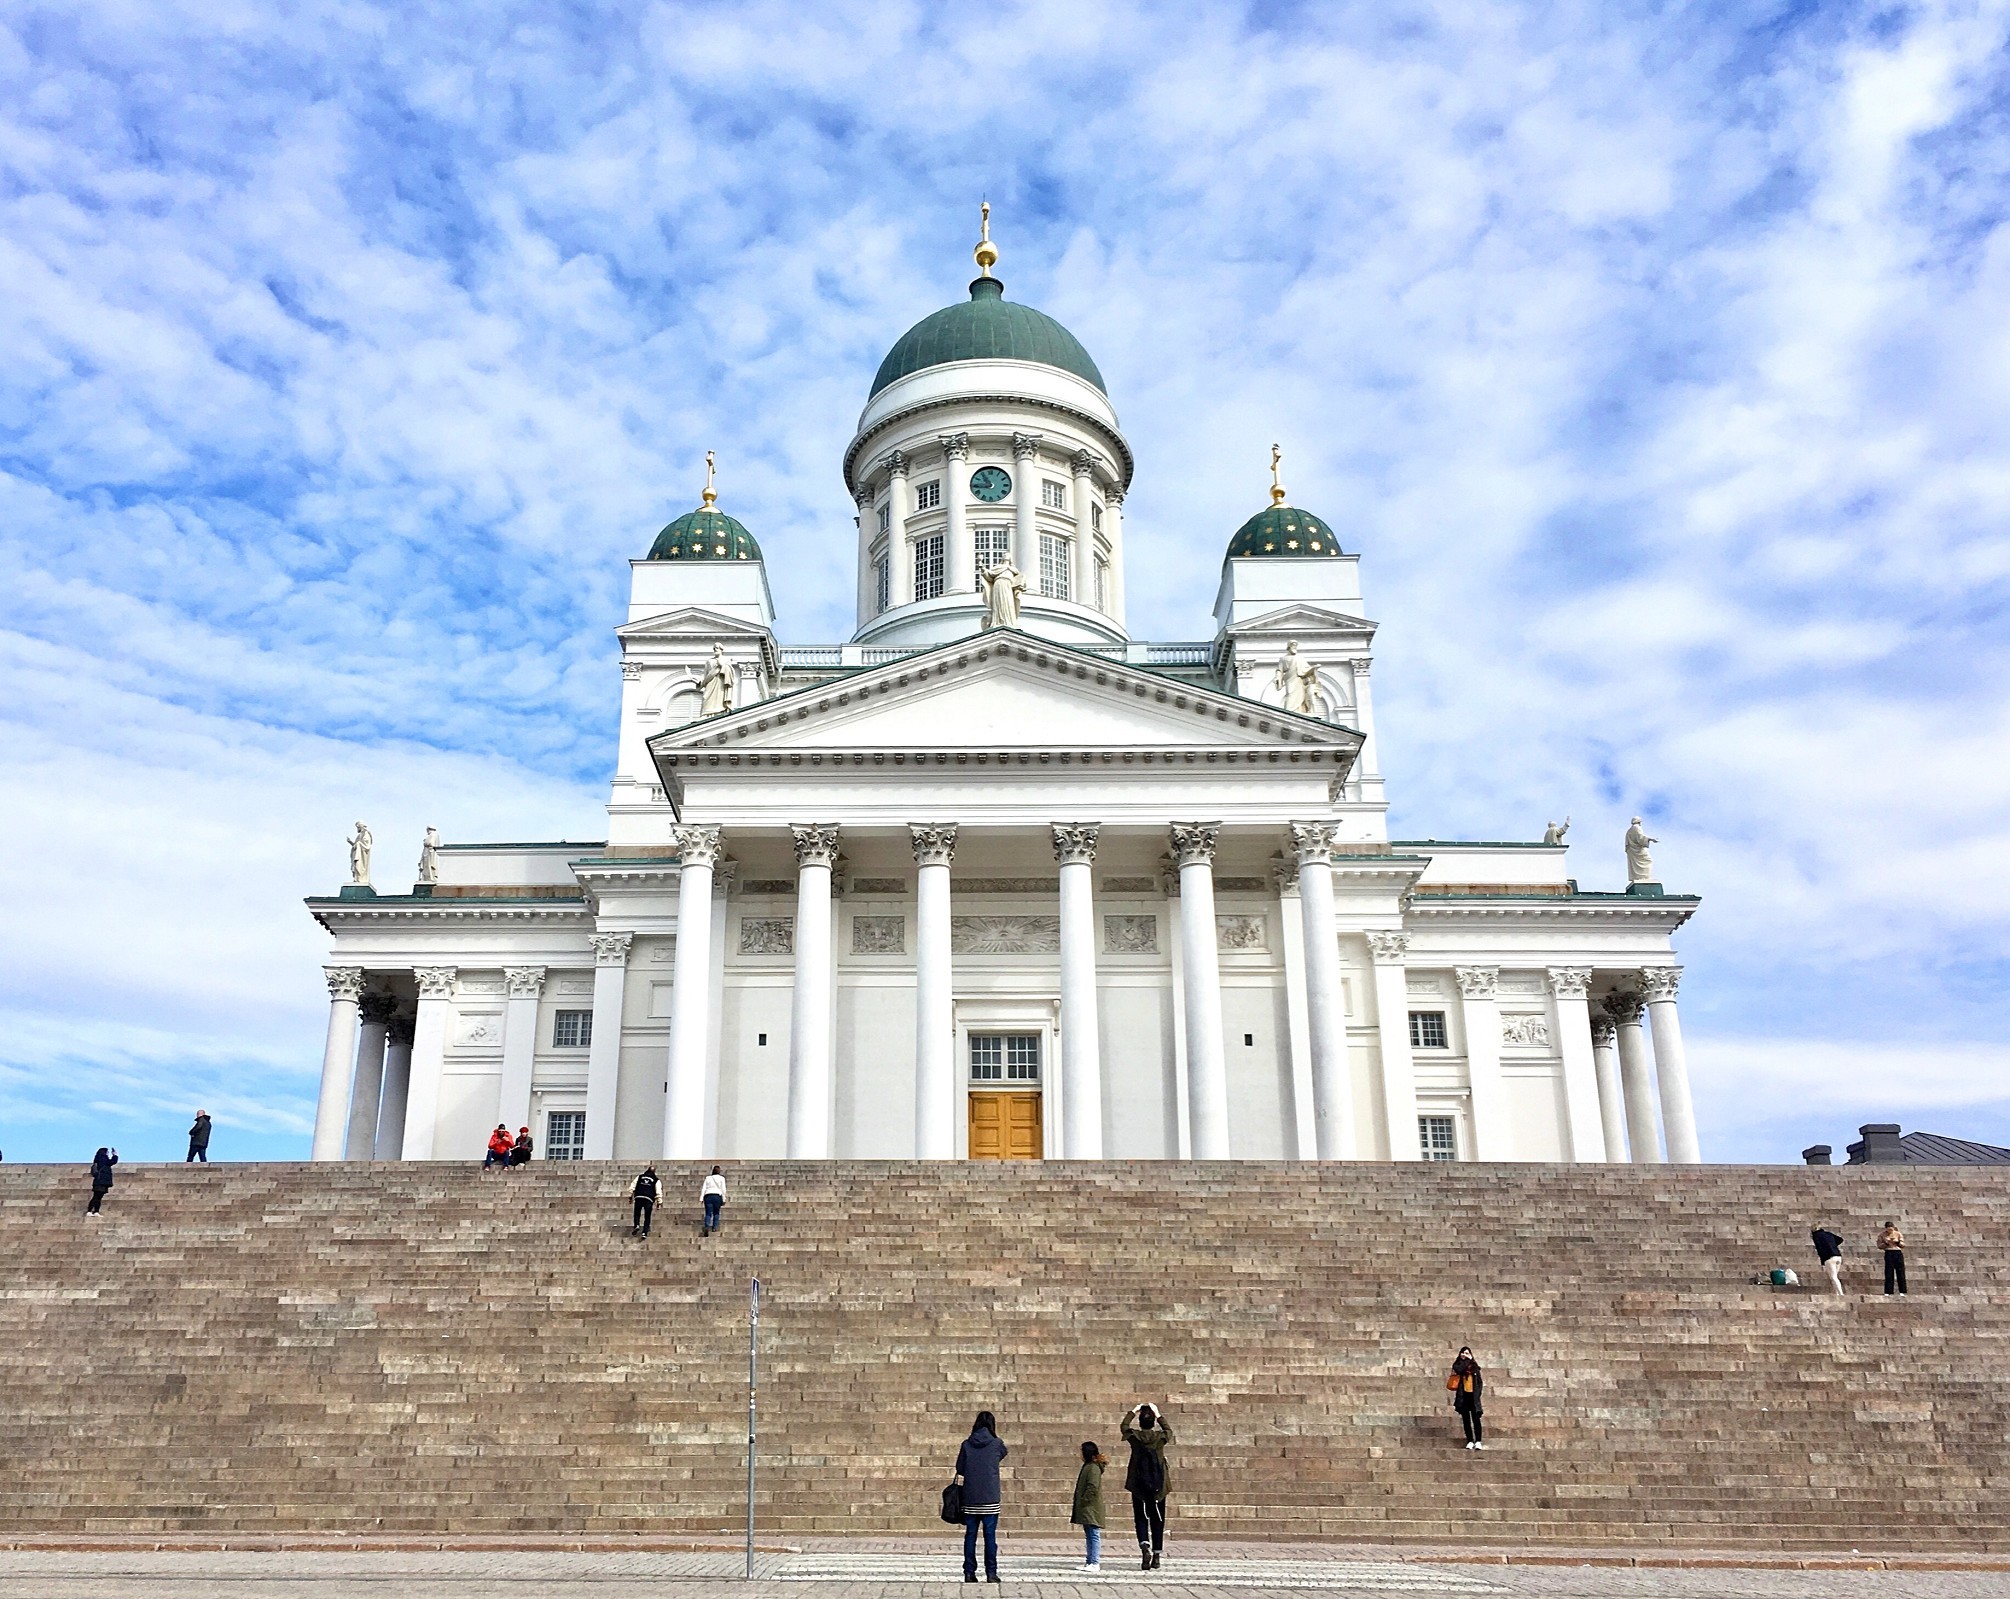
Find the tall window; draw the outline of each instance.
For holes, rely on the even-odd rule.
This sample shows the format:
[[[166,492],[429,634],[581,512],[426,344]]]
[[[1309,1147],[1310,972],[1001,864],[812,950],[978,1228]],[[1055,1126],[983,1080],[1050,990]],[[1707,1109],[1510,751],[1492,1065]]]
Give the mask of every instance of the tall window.
[[[1428,1161],[1454,1162],[1458,1159],[1455,1118],[1448,1116],[1422,1115],[1418,1117],[1420,1147],[1423,1158]]]
[[[1009,529],[1001,526],[981,526],[974,530],[976,565],[979,572],[986,571],[1006,560],[1009,553]]]
[[[1065,600],[1069,598],[1069,575],[1072,541],[1056,535],[1044,534],[1040,538],[1040,559],[1039,590],[1042,595]]]
[[[1411,1011],[1409,1015],[1410,1040],[1412,1048],[1443,1049],[1448,1047],[1445,1012],[1437,1011]]]
[[[1098,532],[1102,531],[1103,521],[1103,507],[1099,504],[1092,502],[1091,507],[1091,516],[1092,530]]]
[[[584,1143],[585,1113],[581,1111],[555,1112],[547,1113],[546,1125],[545,1158],[549,1160],[584,1160]]]
[[[1062,483],[1051,480],[1042,480],[1042,504],[1048,508],[1059,510],[1066,510],[1066,490]]]
[[[883,551],[874,560],[875,613],[882,613],[890,607],[891,597],[891,576],[889,555]]]
[[[1038,1082],[1040,1075],[1040,1038],[1036,1035],[973,1035],[970,1039],[971,1063],[971,1081],[976,1082]]]
[[[591,1010],[559,1010],[554,1015],[552,1043],[554,1048],[585,1048],[591,1045],[592,1015]]]
[[[932,599],[943,593],[944,579],[944,536],[939,534],[913,541],[914,575],[914,596],[916,600]]]
[[[915,507],[918,512],[937,508],[940,504],[941,485],[939,479],[918,484],[915,493]]]
[[[879,506],[877,514],[877,524],[878,532],[883,535],[889,531],[891,519],[891,500]]]

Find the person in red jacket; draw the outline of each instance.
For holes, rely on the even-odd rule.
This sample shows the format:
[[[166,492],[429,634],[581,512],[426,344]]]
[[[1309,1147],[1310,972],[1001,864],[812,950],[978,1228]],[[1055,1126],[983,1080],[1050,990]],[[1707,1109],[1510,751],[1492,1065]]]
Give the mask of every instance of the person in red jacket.
[[[484,1171],[494,1166],[508,1166],[514,1142],[505,1124],[498,1124],[488,1141],[486,1154],[483,1164]]]

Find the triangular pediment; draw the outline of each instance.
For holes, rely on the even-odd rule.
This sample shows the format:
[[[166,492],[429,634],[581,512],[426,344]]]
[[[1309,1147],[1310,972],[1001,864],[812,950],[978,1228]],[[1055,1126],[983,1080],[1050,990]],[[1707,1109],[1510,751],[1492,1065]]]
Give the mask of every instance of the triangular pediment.
[[[616,637],[631,641],[655,639],[769,638],[771,632],[760,625],[703,607],[688,606],[629,622],[615,629]]]
[[[1309,633],[1342,632],[1372,635],[1378,626],[1374,622],[1314,604],[1300,602],[1288,604],[1231,626],[1227,631],[1233,636],[1287,633],[1298,631]]]
[[[722,747],[752,751],[918,750],[1202,750],[1307,748],[1354,750],[1361,740],[1355,731],[1002,629],[657,735],[649,744],[660,751]]]

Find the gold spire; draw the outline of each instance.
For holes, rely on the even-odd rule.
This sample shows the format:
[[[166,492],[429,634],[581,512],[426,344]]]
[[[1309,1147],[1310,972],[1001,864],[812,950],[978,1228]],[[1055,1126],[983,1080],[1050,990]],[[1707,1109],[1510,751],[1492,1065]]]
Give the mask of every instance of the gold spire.
[[[982,277],[991,277],[991,268],[999,260],[999,251],[989,238],[988,223],[991,209],[986,198],[981,205],[981,237],[973,252]]]
[[[708,450],[705,457],[706,465],[706,482],[702,497],[704,510],[716,509],[717,496],[714,487],[715,456],[713,450]]]
[[[1272,483],[1270,491],[1272,506],[1284,505],[1286,498],[1286,491],[1280,480],[1281,447],[1274,442],[1271,451]]]

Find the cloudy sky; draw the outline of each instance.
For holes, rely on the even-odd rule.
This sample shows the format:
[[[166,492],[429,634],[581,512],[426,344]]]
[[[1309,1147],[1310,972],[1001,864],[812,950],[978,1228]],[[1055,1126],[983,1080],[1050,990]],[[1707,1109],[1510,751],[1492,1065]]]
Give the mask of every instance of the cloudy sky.
[[[788,643],[848,633],[853,537],[838,461],[879,356],[907,324],[963,293],[978,196],[992,198],[1008,293],[1059,316],[1099,360],[1140,464],[1126,519],[1132,630],[1155,639],[1202,637],[1225,538],[1263,499],[1268,443],[1283,442],[1291,493],[1358,548],[1380,637],[1375,692],[1397,836],[1530,837],[1567,812],[1584,885],[1617,886],[1626,816],[1648,815],[1663,880],[1708,900],[1679,946],[1704,1148],[1715,1159],[1779,1160],[1875,1119],[2010,1142],[2010,714],[2010,226],[2004,5],[1014,4],[466,5],[0,2],[0,1003],[0,1146],[8,1159],[170,1155],[196,1102],[217,1114],[219,1154],[304,1155],[325,1020],[321,937],[298,902],[341,881],[348,825],[369,818],[393,880],[429,822],[450,838],[599,838],[619,684],[613,640],[631,556],[695,497],[706,447],[720,452],[724,502],[762,538]]]

